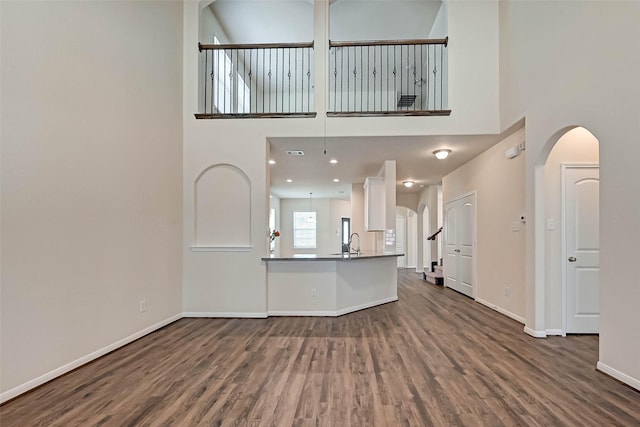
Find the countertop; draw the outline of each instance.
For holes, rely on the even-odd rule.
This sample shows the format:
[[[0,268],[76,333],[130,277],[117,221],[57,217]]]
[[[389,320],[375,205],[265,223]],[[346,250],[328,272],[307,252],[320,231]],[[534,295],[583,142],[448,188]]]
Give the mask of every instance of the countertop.
[[[359,254],[354,253],[348,254],[347,253],[341,254],[298,254],[278,255],[272,254],[268,257],[261,258],[262,261],[353,261],[378,258],[404,256],[404,253],[382,252],[363,252]]]

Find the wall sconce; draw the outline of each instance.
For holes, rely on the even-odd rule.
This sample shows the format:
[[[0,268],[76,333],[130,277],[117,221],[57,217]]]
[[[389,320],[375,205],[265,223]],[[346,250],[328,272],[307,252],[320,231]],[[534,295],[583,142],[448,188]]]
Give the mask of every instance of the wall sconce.
[[[442,160],[446,159],[449,155],[451,152],[451,150],[449,149],[440,149],[433,152],[433,153],[437,159]]]

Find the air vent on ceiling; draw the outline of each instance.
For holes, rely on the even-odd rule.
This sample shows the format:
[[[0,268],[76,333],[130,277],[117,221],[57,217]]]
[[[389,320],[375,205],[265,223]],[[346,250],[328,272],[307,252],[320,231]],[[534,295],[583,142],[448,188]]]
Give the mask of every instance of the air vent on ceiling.
[[[301,150],[288,150],[287,153],[288,155],[299,156],[303,156],[304,154],[305,153]]]
[[[416,98],[416,95],[400,95],[397,106],[398,108],[409,107],[413,106],[414,103]]]

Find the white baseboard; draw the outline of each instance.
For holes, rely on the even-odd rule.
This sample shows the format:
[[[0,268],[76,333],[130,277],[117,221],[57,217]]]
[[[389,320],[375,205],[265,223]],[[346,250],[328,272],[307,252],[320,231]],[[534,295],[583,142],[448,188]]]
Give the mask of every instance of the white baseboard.
[[[277,316],[298,317],[302,316],[309,317],[307,316],[316,317],[336,317],[336,311],[269,311],[267,316]]]
[[[545,333],[546,333],[547,336],[565,336],[567,335],[563,333],[561,329],[546,329]]]
[[[109,345],[58,368],[5,392],[0,394],[0,404],[1,404],[45,383],[88,363],[102,356],[128,344],[165,326],[173,322],[182,318],[182,314],[178,314],[148,327],[127,337]]]
[[[310,316],[331,317],[335,317],[361,310],[399,300],[397,296],[375,301],[334,311],[269,311],[268,316]]]
[[[524,332],[525,333],[533,337],[538,338],[546,338],[547,336],[546,331],[537,331],[525,326],[523,330]]]
[[[494,304],[484,300],[477,298],[475,301],[492,309],[499,313],[504,315],[525,325],[526,321],[522,316],[517,315]]]
[[[181,317],[188,318],[267,318],[268,314],[264,312],[254,312],[256,313],[248,312],[183,312]]]
[[[386,298],[376,301],[355,306],[349,307],[344,309],[338,310],[336,315],[339,316],[353,312],[365,309],[384,304],[391,302],[398,301],[398,296],[393,296],[395,297],[390,297]]]
[[[636,379],[613,368],[599,361],[597,363],[597,370],[598,370],[626,384],[635,389],[640,391],[640,380]]]

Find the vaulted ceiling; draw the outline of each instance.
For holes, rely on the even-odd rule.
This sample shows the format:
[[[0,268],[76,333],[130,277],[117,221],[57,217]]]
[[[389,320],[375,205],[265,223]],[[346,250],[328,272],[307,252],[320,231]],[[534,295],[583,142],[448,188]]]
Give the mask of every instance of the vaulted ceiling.
[[[330,39],[335,40],[378,40],[424,38],[428,37],[442,2],[438,0],[335,0],[330,4]],[[309,0],[216,0],[210,6],[232,43],[264,43],[307,42],[313,40],[313,2]]]
[[[338,138],[271,138],[271,157],[277,164],[270,166],[272,194],[285,198],[307,198],[311,192],[314,198],[350,198],[351,184],[364,182],[366,176],[375,176],[385,160],[397,160],[397,188],[399,193],[417,193],[425,186],[439,183],[441,178],[498,142],[503,135],[466,135],[462,136],[441,136]],[[442,2],[429,0],[334,0],[330,6],[330,39],[339,41],[428,38]],[[215,0],[210,7],[232,43],[267,43],[304,42],[313,40],[313,2],[309,0]],[[432,152],[439,148],[450,148],[453,154],[445,161],[436,160]],[[413,180],[417,184],[409,189],[402,186],[403,180]],[[304,156],[287,155],[287,150],[303,150]],[[337,165],[328,163],[331,158],[338,159]],[[326,144],[327,154],[322,153]]]

